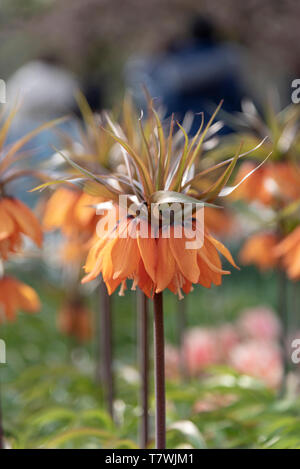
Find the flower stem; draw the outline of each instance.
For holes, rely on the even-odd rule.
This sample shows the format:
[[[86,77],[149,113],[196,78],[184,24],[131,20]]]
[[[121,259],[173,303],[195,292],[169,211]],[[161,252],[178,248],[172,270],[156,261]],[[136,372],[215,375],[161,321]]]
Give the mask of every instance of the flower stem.
[[[164,335],[163,301],[163,293],[154,294],[154,349],[155,371],[155,387],[156,409],[156,449],[165,449],[166,445],[166,412],[165,389],[165,358]]]
[[[177,300],[177,326],[178,330],[177,334],[178,336],[179,358],[179,369],[181,378],[184,382],[188,377],[188,371],[186,365],[185,355],[184,350],[184,333],[186,328],[187,320],[187,316],[186,311],[187,301],[186,297],[181,300]]]
[[[100,352],[100,358],[98,366],[98,377],[101,376],[107,408],[112,419],[114,420],[114,410],[113,406],[114,398],[114,385],[112,365],[112,315],[111,300],[104,282],[102,281],[100,285],[100,319],[99,324],[100,346],[99,350]]]
[[[140,444],[141,448],[147,448],[149,437],[149,365],[149,338],[148,315],[148,300],[146,296],[142,291],[138,291],[137,297],[138,301],[138,314],[139,322],[138,320],[139,338],[139,359],[140,363],[141,387],[141,393],[140,397],[142,410]]]

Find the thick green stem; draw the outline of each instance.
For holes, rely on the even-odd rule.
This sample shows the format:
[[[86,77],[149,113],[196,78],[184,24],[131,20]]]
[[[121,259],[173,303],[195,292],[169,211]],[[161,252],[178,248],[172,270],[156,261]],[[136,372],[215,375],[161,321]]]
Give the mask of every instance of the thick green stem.
[[[165,449],[166,445],[166,410],[165,387],[165,357],[164,334],[163,300],[163,293],[154,294],[154,349],[155,371],[155,388],[156,410],[156,449]]]
[[[139,290],[137,295],[138,303],[138,320],[139,342],[139,359],[140,365],[141,387],[140,401],[142,410],[140,434],[140,444],[141,448],[147,448],[149,437],[149,341],[148,306],[148,300],[145,294]]]

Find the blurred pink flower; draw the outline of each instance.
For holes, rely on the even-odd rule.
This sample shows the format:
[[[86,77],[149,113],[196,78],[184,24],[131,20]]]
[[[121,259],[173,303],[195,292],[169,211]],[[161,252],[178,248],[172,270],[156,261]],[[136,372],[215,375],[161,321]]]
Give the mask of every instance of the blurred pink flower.
[[[229,363],[238,371],[241,373],[250,375],[263,381],[268,387],[275,388],[279,387],[283,374],[282,358],[280,349],[277,344],[270,342],[264,342],[257,340],[248,340],[250,341],[238,345],[231,351]]]
[[[198,413],[214,411],[223,407],[226,407],[236,401],[236,396],[235,396],[231,394],[209,394],[205,396],[204,396],[201,400],[197,401],[194,407],[194,411]]]
[[[263,306],[259,307],[245,310],[238,321],[238,326],[241,333],[244,337],[252,339],[269,340],[269,341],[278,340],[281,332],[281,328],[280,323],[274,312],[270,309]]]
[[[194,328],[188,331],[185,335],[183,347],[183,350],[188,370],[191,375],[196,375],[202,371],[207,366],[219,362],[220,356],[218,345],[218,337],[216,332],[210,329]]]
[[[218,343],[219,348],[222,361],[226,361],[233,347],[234,347],[240,342],[240,338],[237,329],[231,324],[228,323],[221,326],[217,329]]]

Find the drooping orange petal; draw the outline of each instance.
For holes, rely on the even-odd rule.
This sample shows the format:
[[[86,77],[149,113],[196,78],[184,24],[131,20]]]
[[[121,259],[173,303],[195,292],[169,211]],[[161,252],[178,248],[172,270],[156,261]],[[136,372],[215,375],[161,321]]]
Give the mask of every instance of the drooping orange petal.
[[[193,287],[192,283],[188,281],[186,281],[183,285],[182,287],[183,291],[185,294],[189,294],[192,291]]]
[[[144,265],[146,271],[153,281],[155,281],[156,274],[157,258],[157,244],[155,239],[150,237],[151,231],[147,225],[146,229],[146,233],[148,233],[149,238],[144,238],[138,235],[137,240],[139,249]]]
[[[240,268],[236,265],[236,264],[230,252],[221,242],[209,235],[207,237],[209,240],[216,248],[232,265],[238,269]]]
[[[43,218],[43,225],[45,230],[51,230],[63,227],[65,224],[69,214],[73,211],[74,207],[80,196],[80,192],[62,187],[60,189],[56,190],[49,200],[48,200]]]
[[[186,244],[187,242],[191,242],[191,239],[186,238],[184,235],[180,238],[175,238],[172,232],[169,241],[171,251],[173,255],[180,270],[186,279],[193,283],[196,283],[199,277],[199,269],[197,261],[197,249],[187,249]]]
[[[169,239],[165,238],[159,238],[157,242],[157,258],[156,281],[156,293],[163,291],[171,282],[175,274],[175,260],[172,253],[169,243]]]
[[[139,263],[137,276],[138,280],[138,285],[139,287],[145,294],[147,296],[150,298],[152,297],[153,293],[154,284],[151,278],[145,269],[145,266],[143,260],[141,259]]]
[[[138,248],[137,240],[129,237],[127,238],[121,238],[114,240],[111,252],[111,259],[113,267],[114,272],[113,277],[115,279],[119,278],[124,279],[131,277],[136,270],[138,266],[140,258],[141,258],[139,249]]]
[[[206,236],[204,244],[202,248],[198,250],[198,254],[213,272],[218,273],[222,275],[227,275],[231,273],[222,269],[222,266],[220,258],[216,248],[215,247],[209,240]]]
[[[37,294],[33,288],[23,283],[19,282],[18,281],[17,290],[18,304],[19,308],[29,313],[35,313],[39,311],[41,307],[40,301],[39,298]]]
[[[85,227],[91,223],[94,217],[96,217],[96,209],[91,206],[97,202],[99,203],[99,200],[97,200],[93,197],[88,194],[84,193],[82,193],[77,202],[74,208],[74,215],[77,219],[79,224]]]
[[[1,241],[7,238],[12,235],[15,229],[15,224],[11,216],[7,211],[2,200],[0,204],[0,241]]]
[[[274,253],[274,249],[277,243],[277,237],[272,233],[260,233],[254,235],[247,239],[242,248],[240,252],[239,257],[242,263],[246,265],[250,264],[254,264],[258,266],[263,271],[267,269],[273,268],[277,264],[278,260]]]
[[[99,258],[101,254],[101,251],[109,240],[109,234],[106,235],[106,236],[101,239],[98,239],[95,243],[90,249],[86,260],[85,267],[84,265],[85,272],[91,272],[93,269]]]
[[[18,226],[21,232],[29,237],[40,247],[42,243],[43,236],[41,228],[39,223],[37,219],[31,210],[23,203],[17,199],[4,198],[3,203],[5,207]]]
[[[122,282],[122,280],[121,279],[117,279],[109,278],[110,279],[106,279],[105,282],[107,289],[109,295],[113,294],[114,292]]]
[[[288,275],[293,279],[298,279],[300,276],[300,245],[298,245],[293,251],[291,254],[291,259],[288,266]]]
[[[198,282],[199,283],[206,288],[211,288],[211,284],[215,278],[214,277],[213,272],[208,268],[207,264],[203,261],[199,255],[197,257],[200,273],[199,277]]]
[[[300,226],[299,226],[290,234],[286,237],[274,248],[274,252],[276,256],[280,256],[285,254],[286,253],[296,245],[299,243],[300,239]]]

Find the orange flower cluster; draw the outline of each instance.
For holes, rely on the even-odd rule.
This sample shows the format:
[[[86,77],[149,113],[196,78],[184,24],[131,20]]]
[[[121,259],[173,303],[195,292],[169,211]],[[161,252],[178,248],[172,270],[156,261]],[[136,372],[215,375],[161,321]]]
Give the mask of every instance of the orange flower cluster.
[[[149,297],[168,288],[182,299],[182,291],[187,294],[191,291],[193,284],[199,284],[210,289],[211,284],[220,285],[222,281],[222,276],[231,273],[222,269],[219,253],[225,256],[228,261],[236,267],[235,263],[228,249],[220,242],[211,236],[207,230],[204,231],[204,243],[199,249],[188,249],[185,244],[191,242],[196,239],[182,229],[182,237],[176,237],[176,229],[171,226],[170,237],[163,237],[162,229],[157,238],[151,238],[151,227],[146,225],[143,231],[148,233],[148,238],[141,237],[138,231],[136,237],[129,235],[138,225],[142,228],[147,222],[137,218],[128,218],[119,221],[113,232],[109,232],[95,243],[89,253],[85,267],[87,275],[83,280],[84,283],[93,280],[101,274],[110,294],[114,292],[117,287],[121,285],[121,295],[126,288],[126,279],[133,279],[133,290],[137,286]],[[125,237],[124,233],[129,233]]]
[[[265,164],[261,167],[240,185],[234,193],[234,199],[243,199],[248,202],[257,201],[266,206],[279,207],[300,197],[300,178],[292,164],[288,162],[273,162]],[[247,161],[241,165],[236,177],[237,182],[241,181],[247,174],[255,168],[255,163]]]
[[[29,238],[40,248],[43,238],[42,230],[37,219],[31,210],[23,203],[14,197],[8,197],[6,190],[7,184],[21,177],[28,176],[33,176],[40,177],[40,174],[33,170],[19,169],[14,164],[21,161],[26,153],[20,155],[19,152],[25,144],[41,131],[54,125],[58,121],[53,121],[45,124],[34,130],[9,146],[5,146],[6,139],[10,128],[11,123],[18,109],[13,108],[8,115],[1,113],[0,140],[0,251],[0,267],[4,272],[4,267],[3,262],[8,260],[11,254],[15,254],[20,252],[22,247],[22,239],[23,235]],[[2,272],[0,280],[0,322],[6,320],[14,320],[19,309],[30,313],[37,312],[41,306],[37,295],[33,289],[14,278],[7,276]]]
[[[37,219],[33,213],[26,205],[16,198],[8,197],[2,197],[0,200],[0,259],[6,261],[11,253],[12,254],[20,252],[22,245],[22,235],[25,235],[34,241],[37,246],[41,246],[43,237],[41,228]],[[13,321],[16,317],[16,312],[20,309],[26,312],[31,313],[37,312],[40,308],[40,303],[37,295],[31,287],[23,283],[12,277],[4,276],[0,278],[0,323],[5,320]]]
[[[278,259],[275,254],[274,250],[279,240],[278,236],[271,232],[262,233],[258,233],[253,235],[247,239],[243,246],[239,256],[242,264],[246,265],[253,264],[257,266],[261,271],[265,271],[274,268],[278,263]]]
[[[268,163],[259,169],[238,188],[235,194],[235,198],[240,198],[250,202],[257,201],[266,206],[272,208],[276,211],[280,211],[290,204],[300,198],[300,178],[298,170],[290,162],[281,161],[277,162]],[[296,232],[288,236],[285,240],[275,232],[264,232],[253,235],[247,239],[240,253],[240,259],[243,264],[254,264],[263,271],[279,266],[283,267],[291,279],[296,279],[300,278],[299,262],[296,261],[300,253],[300,248],[298,243],[300,239],[299,232],[297,229]],[[237,181],[241,180],[251,169],[255,165],[246,161],[241,167],[237,175]]]

